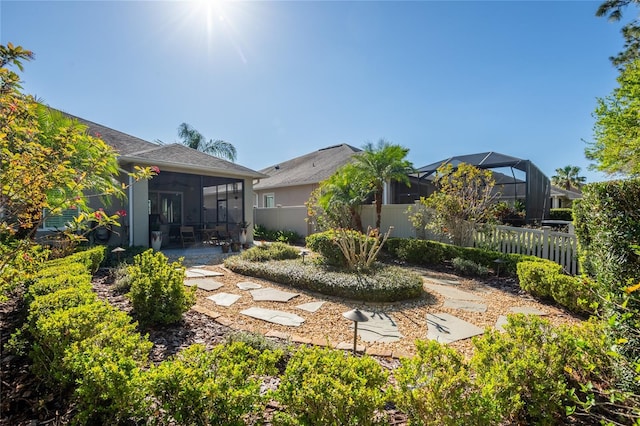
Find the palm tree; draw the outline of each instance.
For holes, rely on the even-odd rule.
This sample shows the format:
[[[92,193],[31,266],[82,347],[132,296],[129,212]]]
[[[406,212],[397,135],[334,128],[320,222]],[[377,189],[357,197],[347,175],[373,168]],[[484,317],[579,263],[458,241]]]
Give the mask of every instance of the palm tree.
[[[563,188],[569,191],[572,187],[578,189],[585,183],[586,179],[584,176],[579,176],[580,172],[580,167],[568,165],[563,168],[557,168],[555,171],[556,175],[552,176],[551,181],[552,185]]]
[[[362,233],[363,227],[360,211],[363,204],[370,194],[370,187],[365,180],[361,178],[361,170],[351,163],[348,163],[341,167],[332,175],[326,180],[320,183],[319,192],[318,203],[329,217],[335,226],[354,228]]]
[[[198,131],[187,123],[181,123],[178,129],[178,135],[182,140],[181,142],[185,145],[196,150],[207,153],[220,158],[235,162],[237,155],[235,147],[230,143],[220,140],[211,140],[207,141],[205,137]]]
[[[392,144],[381,138],[376,145],[370,142],[363,147],[364,151],[359,155],[354,156],[355,164],[362,172],[372,187],[372,191],[375,197],[376,213],[376,228],[380,229],[381,217],[383,188],[386,182],[397,181],[410,186],[408,175],[413,170],[413,166],[411,162],[405,159],[409,150],[399,145]]]

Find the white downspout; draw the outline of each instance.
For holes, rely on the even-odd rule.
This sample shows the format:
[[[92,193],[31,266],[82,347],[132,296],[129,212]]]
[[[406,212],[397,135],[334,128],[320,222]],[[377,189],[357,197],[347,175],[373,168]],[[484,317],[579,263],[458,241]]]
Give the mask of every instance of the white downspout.
[[[129,247],[133,246],[133,225],[134,217],[133,219],[134,214],[133,209],[133,185],[134,181],[132,176],[129,176],[128,198],[129,222],[128,220],[129,226],[128,230],[129,238]]]

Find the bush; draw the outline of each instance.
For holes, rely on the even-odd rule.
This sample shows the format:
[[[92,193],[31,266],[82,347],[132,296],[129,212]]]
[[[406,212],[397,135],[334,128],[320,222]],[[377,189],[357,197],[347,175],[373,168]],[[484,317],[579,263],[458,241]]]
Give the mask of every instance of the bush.
[[[316,347],[310,348],[303,346],[294,353],[289,361],[279,386],[273,396],[283,407],[283,411],[275,414],[273,421],[273,425],[286,424],[313,425],[370,425],[383,423],[380,411],[384,408],[385,396],[381,389],[387,384],[387,375],[376,361],[367,356],[355,357],[340,351]]]
[[[424,425],[430,424],[434,425],[497,424],[497,412],[492,403],[493,399],[482,396],[479,388],[473,381],[463,356],[457,351],[435,341],[416,341],[417,356],[400,360],[402,365],[393,372],[397,382],[394,394],[394,400],[400,410],[409,416],[409,424]]]
[[[83,340],[72,343],[66,352],[65,361],[69,369],[76,378],[75,396],[77,397],[79,412],[76,420],[83,424],[116,424],[133,419],[142,420],[145,404],[145,397],[140,368],[147,366],[148,353],[154,345],[135,331],[135,324],[126,321],[124,313],[119,312],[108,318],[106,323],[99,324],[94,335]]]
[[[101,329],[110,326],[118,326],[124,329],[132,327],[129,316],[122,312],[117,310],[104,302],[98,301],[81,305],[64,310],[58,310],[47,316],[36,318],[33,326],[28,329],[29,333],[33,336],[33,344],[30,356],[33,361],[34,370],[39,377],[52,384],[60,384],[64,387],[71,385],[78,376],[73,375],[65,358],[67,349],[74,343],[83,341],[99,333]]]
[[[303,240],[302,236],[296,232],[292,230],[268,230],[265,226],[261,225],[255,225],[253,234],[254,240],[276,241],[288,244],[292,244]]]
[[[521,315],[510,315],[504,333],[490,330],[480,337],[474,338],[475,351],[470,363],[484,398],[492,398],[500,418],[507,419],[510,424],[561,424],[568,413],[572,413],[578,400],[593,401],[594,396],[592,383],[607,375],[611,368],[611,359],[607,354],[607,338],[602,327],[595,322],[577,326],[553,327],[547,319]],[[588,402],[586,408],[591,408]]]
[[[66,257],[46,262],[45,266],[54,266],[75,263],[83,264],[91,273],[95,273],[98,269],[105,258],[106,246],[96,246],[85,250],[77,252]]]
[[[78,290],[91,289],[91,276],[87,273],[76,275],[71,275],[64,273],[55,277],[48,277],[37,279],[34,283],[29,286],[26,298],[27,302],[29,303],[37,297],[64,289],[69,288],[73,288]]]
[[[50,265],[49,263],[45,263],[40,269],[33,274],[33,279],[57,277],[64,274],[72,275],[76,275],[89,274],[88,268],[84,265],[80,263],[74,262],[58,262],[58,265]]]
[[[225,266],[237,273],[262,278],[291,286],[296,288],[309,290],[324,294],[351,299],[375,302],[390,302],[420,297],[424,294],[422,278],[417,274],[398,267],[388,266],[380,266],[373,268],[371,272],[364,274],[337,271],[325,266],[289,260],[285,261],[272,261],[259,263],[244,261],[238,256],[225,259]]]
[[[277,242],[275,243],[263,244],[256,246],[244,251],[239,256],[244,260],[255,262],[261,262],[269,260],[274,260],[297,259],[300,255],[300,250],[285,243]]]
[[[540,297],[549,297],[554,299],[558,303],[575,312],[593,312],[596,306],[595,284],[586,277],[575,277],[566,275],[562,273],[562,267],[554,262],[541,259],[535,262],[525,261],[518,263],[517,267],[517,271],[520,287],[524,290]]]
[[[119,253],[113,253],[112,250],[116,247],[110,247],[107,249],[105,258],[102,264],[103,267],[117,267],[121,264],[132,264],[135,256],[149,249],[143,246],[127,246],[123,247],[126,251]]]
[[[157,419],[159,424],[173,420],[178,424],[215,425],[244,425],[244,417],[262,412],[266,401],[260,392],[261,381],[259,375],[276,374],[275,363],[282,354],[278,352],[265,351],[261,352],[241,342],[235,342],[227,345],[217,345],[210,353],[201,345],[194,345],[182,351],[172,359],[152,368],[147,375],[146,381],[149,393],[155,397],[168,418],[164,419]]]
[[[452,260],[452,264],[455,271],[460,274],[470,276],[484,277],[488,276],[489,272],[488,268],[473,261],[457,257]]]
[[[550,208],[550,212],[549,219],[554,220],[573,221],[573,210],[570,208],[552,208],[551,210]]]
[[[145,325],[154,324],[170,324],[181,320],[182,316],[195,302],[195,286],[186,290],[184,284],[185,269],[180,262],[169,263],[165,255],[160,252],[156,252],[152,250],[148,250],[134,258],[134,264],[127,268],[131,288],[128,296],[132,302],[135,313],[140,322]]]
[[[503,262],[500,266],[500,272],[511,275],[516,274],[516,267],[517,263],[525,260],[530,261],[538,261],[543,260],[533,256],[514,254],[506,254],[494,251],[478,248],[462,247],[426,240],[395,238],[389,238],[385,246],[387,251],[393,256],[401,260],[406,262],[423,266],[439,265],[446,261],[452,260],[456,257],[472,261],[478,264],[491,269],[496,268],[495,260],[500,260]]]
[[[522,289],[537,296],[544,297],[551,297],[551,289],[548,277],[560,274],[562,273],[562,267],[554,262],[549,261],[541,262],[528,262],[520,262],[517,266],[517,273],[519,280],[519,284]]]
[[[325,264],[338,267],[344,267],[346,264],[346,260],[339,247],[335,242],[335,232],[331,230],[313,234],[306,237],[306,247],[315,252],[320,254],[323,258]]]

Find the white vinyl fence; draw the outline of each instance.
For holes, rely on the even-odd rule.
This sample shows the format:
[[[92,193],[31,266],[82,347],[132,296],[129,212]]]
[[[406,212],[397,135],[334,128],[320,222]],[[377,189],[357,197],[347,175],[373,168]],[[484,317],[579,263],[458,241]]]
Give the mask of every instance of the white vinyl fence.
[[[574,275],[579,272],[579,266],[577,260],[577,239],[575,234],[553,231],[549,229],[532,229],[503,226],[496,226],[487,231],[475,231],[474,236],[474,246],[491,249],[505,253],[513,253],[530,255],[550,260],[560,264],[566,272]]]
[[[253,223],[264,226],[268,229],[273,230],[292,230],[305,237],[316,231],[306,222],[307,214],[307,208],[304,206],[290,206],[288,207],[264,208],[254,208],[254,218]],[[390,226],[394,227],[391,236],[405,238],[416,236],[415,231],[409,221],[405,212],[409,205],[401,204],[395,204],[393,205],[383,205],[381,217],[381,233],[386,232]],[[376,217],[374,205],[367,205],[362,208],[361,215],[364,229],[366,230],[368,226],[374,228]]]

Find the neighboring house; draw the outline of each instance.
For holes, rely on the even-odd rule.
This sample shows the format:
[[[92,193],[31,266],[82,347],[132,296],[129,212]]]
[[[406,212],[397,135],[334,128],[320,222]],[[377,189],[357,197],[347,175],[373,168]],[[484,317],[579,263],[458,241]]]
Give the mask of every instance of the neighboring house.
[[[93,233],[91,237],[102,243],[149,246],[151,229],[163,232],[163,247],[180,243],[180,226],[193,226],[197,233],[203,228],[222,227],[233,237],[239,234],[240,223],[251,221],[253,205],[253,180],[268,177],[261,173],[176,143],[164,145],[152,143],[84,119],[66,114],[87,126],[90,134],[97,135],[117,151],[119,164],[124,171],[133,171],[135,166],[157,166],[161,172],[151,179],[135,182],[126,174],[120,175],[120,180],[127,185],[127,198],[123,206],[118,199],[106,207],[98,204],[97,199],[90,204],[94,208],[103,207],[109,216],[119,210],[125,210],[128,214],[120,220],[122,226]],[[43,230],[51,230],[54,224],[46,222]],[[253,240],[250,232],[247,239]]]
[[[550,208],[572,208],[573,201],[582,198],[582,192],[578,189],[572,188],[568,190],[563,188],[551,185],[550,197],[551,201]]]
[[[525,203],[525,219],[526,223],[544,220],[549,217],[550,180],[531,161],[517,158],[495,152],[485,152],[473,154],[456,156],[419,168],[413,176],[420,181],[431,178],[441,165],[450,164],[455,168],[462,163],[470,164],[481,169],[488,169],[494,172],[494,177],[496,181],[496,187],[500,192],[500,200],[512,202],[520,201]]]
[[[345,143],[321,149],[299,157],[260,170],[259,172],[269,176],[254,184],[255,199],[253,205],[260,208],[268,208],[280,206],[302,206],[309,198],[313,190],[319,186],[319,182],[327,179],[340,167],[351,161],[352,156],[362,151]]]

